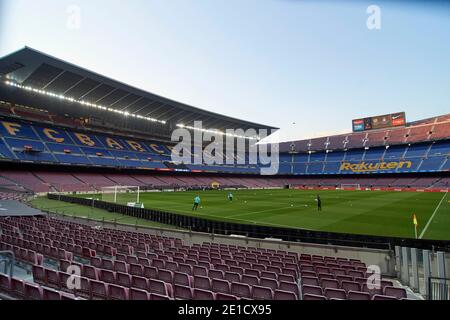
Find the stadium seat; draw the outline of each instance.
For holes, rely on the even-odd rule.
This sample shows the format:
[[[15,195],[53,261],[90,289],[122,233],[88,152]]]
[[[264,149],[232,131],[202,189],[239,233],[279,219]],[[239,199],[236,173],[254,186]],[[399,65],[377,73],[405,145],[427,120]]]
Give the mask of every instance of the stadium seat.
[[[126,273],[118,272],[116,274],[116,284],[127,288],[131,287],[131,278],[130,274]]]
[[[257,286],[253,286],[252,291],[252,298],[256,300],[273,300],[273,292],[270,288]]]
[[[240,283],[233,282],[232,284],[231,282],[231,294],[239,297],[250,298],[251,298],[251,289],[249,285],[248,284]]]
[[[91,296],[92,300],[106,300],[108,297],[108,285],[105,283],[101,281],[94,280],[90,280]]]
[[[215,294],[216,296],[216,300],[238,300],[238,297],[237,297],[233,295],[223,293],[219,292]]]
[[[279,289],[278,288],[279,284],[277,280],[266,278],[261,277],[259,282],[260,284],[260,286],[271,288],[273,290]]]
[[[331,298],[345,300],[347,299],[347,295],[345,291],[341,289],[327,288],[324,291],[324,295],[329,299],[333,299]]]
[[[0,290],[6,291],[10,291],[11,289],[11,278],[8,276],[2,273],[0,273]]]
[[[328,299],[324,296],[320,295],[308,294],[304,294],[303,299],[304,300],[326,300]]]
[[[149,279],[148,282],[148,291],[151,293],[155,293],[163,296],[167,296],[171,297],[172,295],[172,289],[171,285],[159,280],[153,279]]]
[[[130,288],[129,291],[129,300],[142,300],[140,301],[150,300],[150,294],[145,290],[143,290],[135,288]]]
[[[390,286],[386,286],[384,289],[384,295],[394,297],[398,299],[407,298],[407,294],[405,289],[403,288],[399,288]]]
[[[297,300],[298,298],[296,294],[292,292],[289,292],[281,290],[275,290],[274,295],[274,300]]]
[[[113,300],[128,300],[129,298],[129,291],[127,288],[117,285],[112,284],[108,284],[108,299]]]
[[[60,292],[54,289],[44,287],[42,288],[43,294],[42,296],[43,300],[53,300],[53,301],[57,300],[61,300],[61,296]]]
[[[230,284],[228,281],[219,279],[212,279],[211,282],[211,288],[213,292],[223,293],[228,294],[230,293]]]
[[[323,292],[321,287],[317,286],[313,286],[303,285],[302,288],[302,292],[303,296],[308,295],[315,295],[319,296],[323,295]]]
[[[30,300],[43,300],[43,292],[41,287],[37,284],[30,283],[26,282],[24,282],[24,287],[25,299]]]
[[[371,300],[371,297],[369,293],[363,292],[348,291],[348,296],[347,294],[348,300]]]
[[[204,290],[195,288],[193,291],[193,299],[196,300],[215,300],[215,294],[212,292],[208,290]]]
[[[148,288],[148,282],[147,278],[136,276],[132,275],[134,276],[131,276],[131,287],[134,288],[145,290],[149,289]]]
[[[347,292],[351,291],[358,292],[361,290],[359,283],[355,282],[343,281],[341,284],[342,289],[343,289]]]
[[[382,295],[374,295],[372,298],[372,300],[399,300],[395,297]]]
[[[193,298],[193,289],[189,287],[181,285],[175,284],[173,290],[174,288],[174,298],[184,300],[192,300]]]

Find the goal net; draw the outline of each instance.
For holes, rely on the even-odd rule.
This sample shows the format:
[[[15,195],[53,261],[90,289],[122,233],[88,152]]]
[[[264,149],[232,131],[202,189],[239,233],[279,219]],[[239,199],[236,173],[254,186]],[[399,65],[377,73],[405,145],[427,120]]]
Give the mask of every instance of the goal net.
[[[128,204],[130,205],[132,203],[136,204],[140,202],[140,186],[113,186],[109,187],[101,187],[101,200],[105,202]]]
[[[340,190],[341,188],[342,190],[349,189],[354,189],[358,190],[362,188],[361,187],[360,184],[341,184]]]

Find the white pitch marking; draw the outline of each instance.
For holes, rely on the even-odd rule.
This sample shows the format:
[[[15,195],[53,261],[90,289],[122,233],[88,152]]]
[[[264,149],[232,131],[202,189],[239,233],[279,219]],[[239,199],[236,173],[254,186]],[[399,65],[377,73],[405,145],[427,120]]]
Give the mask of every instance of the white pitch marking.
[[[439,203],[429,220],[419,237],[419,239],[422,239],[424,235],[431,223],[435,216],[443,201],[446,197],[448,192],[446,192]]]

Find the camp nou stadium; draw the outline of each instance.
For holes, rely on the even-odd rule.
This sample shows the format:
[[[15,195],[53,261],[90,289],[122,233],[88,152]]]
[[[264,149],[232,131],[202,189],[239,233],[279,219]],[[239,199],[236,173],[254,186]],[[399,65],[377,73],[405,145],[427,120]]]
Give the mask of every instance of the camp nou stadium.
[[[448,299],[448,270],[450,243],[449,153],[450,115],[440,115],[408,123],[405,112],[353,120],[347,134],[263,146],[267,149],[266,157],[254,156],[253,150],[261,151],[259,133],[277,128],[214,113],[161,97],[27,47],[0,58],[0,295],[2,299],[74,300],[80,299],[135,300],[397,300]],[[182,134],[203,135],[217,136],[215,145],[207,138],[180,148],[179,141]],[[263,173],[270,166],[276,168],[272,175]],[[228,141],[225,152],[219,140]],[[230,128],[243,129],[231,133]]]

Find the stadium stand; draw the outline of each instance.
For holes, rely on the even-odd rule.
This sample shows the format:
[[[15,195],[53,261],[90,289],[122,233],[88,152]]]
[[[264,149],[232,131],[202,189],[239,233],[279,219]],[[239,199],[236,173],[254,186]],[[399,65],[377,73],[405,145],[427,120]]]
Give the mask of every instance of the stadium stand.
[[[372,292],[364,286],[367,282],[366,265],[360,261],[333,257],[299,254],[285,251],[209,243],[186,245],[179,239],[110,229],[96,229],[80,224],[47,217],[39,218],[0,218],[1,235],[0,240],[0,250],[11,250],[22,263],[22,267],[32,271],[32,279],[21,279],[0,273],[0,292],[11,295],[16,298],[32,299],[102,299],[121,300],[136,299],[140,300],[173,299],[246,299],[267,300],[277,299],[286,300],[308,299],[310,295],[320,296],[322,300],[335,298],[355,300],[376,299],[377,294],[397,299],[408,298],[405,288],[395,287],[392,281],[384,279],[380,291]],[[69,266],[79,266],[81,273],[81,287],[70,290],[67,285]]]
[[[197,164],[173,162],[171,156],[171,133],[175,127],[193,125],[193,120],[202,120],[205,127],[224,131],[229,128],[271,130],[276,128],[220,115],[179,103],[132,87],[28,48],[0,59],[0,201],[24,201],[31,195],[53,193],[99,192],[103,187],[122,186],[140,186],[142,190],[165,189],[205,189],[217,185],[223,188],[273,188],[336,189],[348,185],[352,188],[398,188],[424,191],[449,190],[450,115],[444,115],[407,124],[403,127],[344,134],[288,142],[280,144],[279,170],[276,176],[260,176],[261,163],[250,163],[248,154],[234,158],[246,158],[243,164],[212,164],[206,160]],[[199,299],[216,300],[256,299],[261,300],[398,300],[411,298],[410,292],[391,279],[383,279],[381,288],[371,291],[367,286],[367,265],[361,260],[253,247],[209,242],[187,244],[179,238],[119,229],[111,229],[49,217],[0,217],[0,250],[13,251],[18,262],[13,276],[0,273],[0,295],[15,299],[64,300],[84,299],[145,300]],[[81,270],[80,287],[68,289],[68,266],[77,267]],[[27,69],[26,76],[20,75],[22,67]]]

